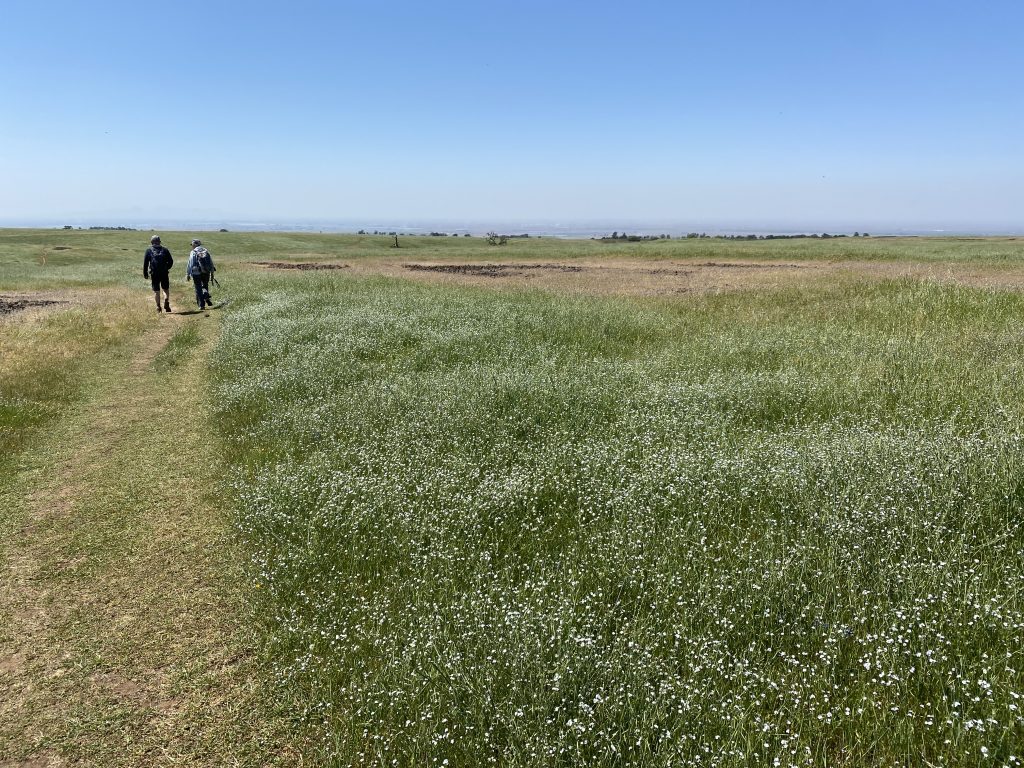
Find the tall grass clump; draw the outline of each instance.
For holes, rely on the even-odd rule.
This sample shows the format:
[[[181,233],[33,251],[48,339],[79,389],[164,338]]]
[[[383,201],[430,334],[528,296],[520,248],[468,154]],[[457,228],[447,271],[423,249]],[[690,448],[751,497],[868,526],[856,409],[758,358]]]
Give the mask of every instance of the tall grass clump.
[[[217,355],[219,415],[229,445],[239,533],[251,556],[254,603],[280,680],[297,698],[338,765],[595,766],[1018,764],[1024,730],[1024,620],[1021,335],[1019,296],[907,281],[714,297],[667,303],[432,288],[395,282],[317,276],[302,280],[264,280],[234,302]]]

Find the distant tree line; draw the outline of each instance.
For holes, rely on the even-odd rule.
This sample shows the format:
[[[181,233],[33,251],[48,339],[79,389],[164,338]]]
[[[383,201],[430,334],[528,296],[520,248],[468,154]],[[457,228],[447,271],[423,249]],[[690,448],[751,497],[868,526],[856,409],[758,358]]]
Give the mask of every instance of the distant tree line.
[[[494,232],[488,232],[486,236],[488,245],[506,245],[509,239],[523,238],[527,239],[531,237],[528,233],[520,234],[498,234]]]
[[[493,232],[488,232],[485,237],[489,245],[506,245],[510,239],[528,239],[532,237],[529,233],[513,234],[500,234]],[[400,233],[392,231],[375,230],[371,232],[360,228],[356,234],[361,235],[376,235],[392,237],[404,236],[410,233]],[[459,233],[451,233],[436,231],[431,231],[425,236],[434,237],[460,237]],[[471,233],[462,233],[462,237],[469,238],[474,236]],[[661,237],[668,237],[666,234]]]
[[[779,234],[757,235],[716,235],[714,239],[747,240],[763,240],[786,239],[827,239],[851,237],[852,236],[846,234],[813,233],[809,234],[791,234],[783,235]],[[863,233],[855,232],[852,237],[871,237],[868,233]]]
[[[822,239],[843,238],[851,236],[844,234],[815,233],[807,234],[776,234],[760,235],[756,234],[710,235],[703,233],[690,232],[678,239],[712,239],[735,240],[763,240],[786,239]],[[656,235],[629,235],[615,231],[611,235],[592,239],[604,242],[638,242],[673,239],[671,235],[664,234]],[[852,237],[871,237],[868,233],[853,232]]]
[[[139,231],[133,228],[122,226],[91,226],[87,228],[90,230],[126,231]],[[74,225],[64,225],[63,230],[70,230],[75,229]],[[83,230],[82,226],[76,229]]]
[[[666,239],[672,239],[671,235],[664,234],[658,235],[628,235],[624,232],[620,233],[616,231],[609,236],[604,236],[600,238],[591,238],[603,241],[614,241],[637,242]]]
[[[404,236],[408,233],[399,233],[395,231],[388,232],[380,230],[374,230],[372,233],[362,229],[357,232],[358,235],[379,235],[393,237],[400,236]],[[459,237],[458,233],[430,232],[428,236],[435,237]],[[472,235],[464,232],[463,237],[472,237]]]

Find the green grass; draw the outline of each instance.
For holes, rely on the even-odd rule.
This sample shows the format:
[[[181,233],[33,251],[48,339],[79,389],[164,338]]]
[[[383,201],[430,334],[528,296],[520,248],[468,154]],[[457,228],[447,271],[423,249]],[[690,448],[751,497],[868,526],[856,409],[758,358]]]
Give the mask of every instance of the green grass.
[[[1021,254],[1014,240],[665,241],[629,244],[529,239],[494,249],[478,238],[401,238],[305,234],[205,233],[231,301],[213,357],[214,388],[187,374],[206,370],[205,319],[156,317],[140,264],[150,233],[0,230],[0,292],[44,292],[72,303],[55,311],[0,319],[0,491],[15,499],[35,474],[4,470],[55,435],[67,410],[86,402],[98,366],[129,365],[118,350],[159,321],[182,321],[161,350],[136,350],[144,370],[186,402],[217,405],[213,427],[231,479],[226,506],[246,558],[251,617],[282,692],[321,746],[300,756],[308,764],[425,765],[838,765],[979,764],[1014,764],[1024,746],[1022,479],[1022,297],[1013,291],[845,274],[784,287],[670,299],[633,299],[435,286],[342,272],[282,274],[247,268],[254,261],[498,260],[655,259],[890,262],[983,270],[998,278]],[[141,496],[106,494],[103,484],[124,485],[99,462],[115,455],[128,467],[142,446],[155,458],[197,436],[190,421],[153,443],[146,395],[112,373],[105,378],[137,397],[138,414],[120,427],[117,387],[87,411],[119,451],[65,449],[82,487],[43,489],[42,508],[90,499],[112,533],[94,535],[58,520],[42,528],[108,567],[119,562],[114,545],[148,542],[115,535]],[[91,719],[63,748],[67,754],[113,754],[104,714],[84,678],[76,691]],[[55,582],[74,584],[76,562],[39,540],[31,556],[52,559]],[[141,582],[126,606],[145,592],[148,625],[158,626],[167,602]],[[192,233],[162,233],[181,270]],[[200,596],[217,579],[205,570],[193,587]],[[118,607],[98,624],[135,620]],[[205,547],[202,514],[189,546]],[[191,292],[176,275],[172,302]],[[233,747],[221,739],[214,751],[226,760]],[[138,738],[154,739],[142,717]]]
[[[1015,239],[849,238],[822,240],[727,241],[723,240],[664,240],[641,243],[602,243],[597,241],[544,238],[516,239],[502,247],[489,247],[483,238],[400,237],[400,249],[392,249],[393,237],[300,233],[210,233],[199,233],[221,267],[262,260],[287,260],[363,261],[376,259],[451,260],[487,261],[525,259],[632,258],[659,260],[667,259],[804,261],[809,260],[927,263],[935,265],[964,264],[999,266],[1019,264],[1022,247]],[[137,290],[146,286],[141,275],[142,259],[151,231],[126,232],[0,229],[0,290],[19,288],[46,289],[120,284]],[[197,233],[160,231],[164,243],[173,252],[177,269],[182,277],[190,241]]]
[[[199,327],[194,323],[189,323],[178,328],[162,349],[158,353],[153,361],[154,368],[159,372],[164,373],[172,368],[182,365],[190,354],[193,354],[202,342],[202,338]]]
[[[1024,585],[1021,575],[1022,347],[1020,295],[908,281],[846,284],[668,302],[424,287],[393,281],[317,275],[300,281],[262,277],[245,285],[228,318],[218,353],[220,418],[234,471],[239,533],[249,550],[257,612],[279,670],[338,765],[751,765],[974,764],[983,753],[1005,763],[1022,748]]]

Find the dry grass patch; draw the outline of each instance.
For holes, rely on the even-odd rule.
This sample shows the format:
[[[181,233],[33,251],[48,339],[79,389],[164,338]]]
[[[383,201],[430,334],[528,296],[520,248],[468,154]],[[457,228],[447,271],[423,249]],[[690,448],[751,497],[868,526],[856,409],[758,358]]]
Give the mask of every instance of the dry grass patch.
[[[0,468],[7,464],[32,432],[81,395],[81,387],[90,366],[96,357],[136,336],[154,320],[138,313],[132,292],[123,289],[111,288],[98,291],[61,291],[5,293],[4,298],[9,304],[20,307],[17,311],[0,315],[0,412],[0,442],[7,450],[0,455]]]

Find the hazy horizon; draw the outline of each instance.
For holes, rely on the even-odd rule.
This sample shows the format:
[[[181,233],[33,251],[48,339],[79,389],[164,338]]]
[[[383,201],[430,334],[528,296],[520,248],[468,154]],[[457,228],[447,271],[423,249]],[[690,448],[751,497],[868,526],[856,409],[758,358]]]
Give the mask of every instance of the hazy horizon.
[[[735,221],[704,222],[692,225],[686,222],[621,220],[562,221],[524,220],[412,220],[408,219],[320,220],[190,219],[186,218],[132,219],[128,217],[67,217],[60,219],[11,220],[0,217],[0,228],[77,229],[125,227],[142,231],[149,230],[211,232],[219,230],[258,232],[320,232],[336,234],[383,231],[407,235],[426,234],[433,232],[479,235],[491,231],[507,234],[529,234],[535,236],[573,238],[588,238],[617,232],[639,235],[663,234],[678,237],[692,232],[711,235],[735,235],[758,234],[768,235],[827,234],[838,235],[869,234],[875,236],[1015,236],[1024,234],[1024,227],[1015,228],[1011,226],[979,228],[968,225],[939,227],[881,224],[856,226],[835,222],[818,225],[802,226],[796,223],[766,223]]]

